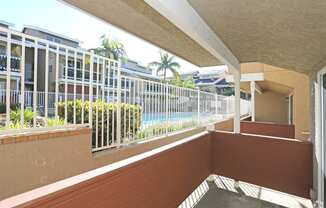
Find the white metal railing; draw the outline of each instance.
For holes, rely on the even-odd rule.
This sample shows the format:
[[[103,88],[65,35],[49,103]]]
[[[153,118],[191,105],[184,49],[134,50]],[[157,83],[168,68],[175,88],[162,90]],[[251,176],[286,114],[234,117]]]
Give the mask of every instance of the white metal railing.
[[[27,35],[19,32],[4,28],[0,28],[0,47],[5,47],[6,54],[1,56],[7,60],[5,65],[3,59],[0,63],[1,70],[6,71],[5,83],[0,84],[0,102],[4,116],[0,117],[5,124],[2,128],[7,129],[13,127],[22,129],[30,127],[48,127],[52,125],[88,124],[92,129],[92,147],[94,151],[120,146],[143,140],[165,136],[178,131],[202,125],[232,116],[234,112],[234,105],[233,98],[186,88],[179,87],[160,82],[156,82],[128,76],[120,75],[120,65],[118,61],[99,56],[85,50],[54,43]],[[19,48],[21,56],[17,57],[20,62],[19,69],[14,71],[19,74],[19,89],[13,90],[12,82],[13,70],[7,70],[8,66],[12,67],[11,61],[12,47]],[[16,124],[12,114],[14,104],[19,110],[20,118]],[[34,66],[32,70],[26,70],[28,77],[34,79],[25,84],[25,67],[28,65]],[[241,114],[248,113],[249,101],[243,101],[244,109]],[[26,108],[33,112],[32,119],[25,117]],[[28,83],[32,83],[29,87],[30,91],[25,89]],[[43,121],[42,125],[39,124],[40,116]],[[33,59],[26,59],[27,55]]]

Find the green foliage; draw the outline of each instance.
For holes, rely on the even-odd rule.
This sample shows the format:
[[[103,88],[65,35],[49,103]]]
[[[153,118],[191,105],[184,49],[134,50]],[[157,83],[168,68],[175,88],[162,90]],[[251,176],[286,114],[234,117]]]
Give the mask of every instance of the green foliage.
[[[102,136],[102,125],[103,127],[104,144],[105,146],[107,142],[111,143],[117,140],[117,134],[116,130],[117,122],[117,110],[119,106],[121,110],[121,138],[125,138],[132,137],[136,134],[139,129],[141,125],[141,107],[138,105],[133,105],[122,103],[108,103],[104,101],[99,100],[95,102],[91,103],[88,101],[75,100],[77,101],[67,101],[67,120],[69,123],[73,123],[73,113],[74,105],[76,105],[76,123],[81,123],[82,115],[82,109],[84,109],[84,122],[89,124],[89,118],[90,106],[92,109],[92,113],[93,135],[93,147],[96,142],[96,115],[98,115],[98,135],[97,139],[98,144],[101,144]],[[64,119],[65,113],[65,103],[61,101],[58,105],[58,114],[60,119]],[[102,111],[104,116],[102,122]]]
[[[195,89],[196,86],[194,81],[192,77],[189,77],[185,80],[180,79],[180,77],[176,77],[176,78],[170,81],[169,83],[173,85],[186,88]]]
[[[4,103],[0,103],[0,114],[6,113],[6,104]],[[19,104],[12,104],[10,107],[11,110],[15,110],[19,108]]]
[[[149,63],[148,67],[155,67],[156,69],[157,74],[163,71],[164,81],[166,80],[166,76],[167,70],[171,71],[174,77],[176,78],[180,77],[180,76],[177,70],[178,69],[180,68],[180,64],[179,63],[174,61],[175,57],[176,56],[171,56],[167,53],[162,51],[160,51],[160,62],[156,62],[156,61]]]
[[[24,122],[26,126],[31,126],[33,121],[33,118],[35,114],[31,109],[25,109],[24,112]],[[14,124],[20,123],[21,115],[21,109],[15,109],[17,110],[12,110],[10,113],[10,119],[12,123],[12,124],[16,125]]]
[[[142,139],[154,137],[158,135],[164,135],[168,130],[168,133],[172,133],[178,131],[183,130],[194,127],[197,125],[196,121],[191,121],[187,122],[184,122],[180,124],[176,123],[170,123],[168,124],[164,123],[164,122],[159,124],[153,125],[149,127],[138,132],[137,137],[138,139]]]
[[[117,40],[113,39],[111,39],[107,36],[106,35],[102,35],[100,39],[101,41],[101,47],[96,48],[95,51],[96,54],[110,58],[112,58],[116,60],[121,59],[123,60],[121,61],[125,61],[127,60],[127,56],[125,48],[123,44]]]
[[[64,126],[64,120],[62,119],[48,119],[47,124],[48,122],[48,127],[63,126]]]

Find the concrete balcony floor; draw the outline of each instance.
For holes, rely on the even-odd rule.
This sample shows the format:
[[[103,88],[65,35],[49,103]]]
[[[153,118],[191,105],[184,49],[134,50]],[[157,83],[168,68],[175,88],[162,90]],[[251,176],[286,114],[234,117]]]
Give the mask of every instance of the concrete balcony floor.
[[[197,208],[286,208],[314,208],[310,200],[294,196],[269,189],[246,183],[242,182],[237,183],[231,179],[219,176],[210,176],[209,179],[204,182],[178,207],[181,208],[188,208],[192,207]]]

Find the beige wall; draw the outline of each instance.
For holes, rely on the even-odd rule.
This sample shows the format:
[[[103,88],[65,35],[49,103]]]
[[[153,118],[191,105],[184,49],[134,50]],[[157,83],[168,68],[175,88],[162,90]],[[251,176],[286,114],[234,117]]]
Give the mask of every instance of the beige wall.
[[[292,88],[293,100],[294,106],[293,115],[293,119],[296,130],[296,138],[304,140],[309,139],[310,125],[310,102],[309,79],[308,75],[289,70],[276,67],[264,64],[253,62],[255,63],[247,63],[241,64],[241,73],[247,73],[264,72],[264,80],[274,84],[273,91],[274,89],[276,93],[280,88],[276,87],[278,85],[290,88]],[[266,107],[264,108],[271,111],[274,110],[272,105],[268,105],[268,103],[265,103]]]
[[[256,121],[271,122],[273,122],[281,124],[287,124],[288,122],[288,102],[286,101],[286,97],[285,95],[270,91],[268,91],[261,94],[256,93],[256,105],[255,107]]]

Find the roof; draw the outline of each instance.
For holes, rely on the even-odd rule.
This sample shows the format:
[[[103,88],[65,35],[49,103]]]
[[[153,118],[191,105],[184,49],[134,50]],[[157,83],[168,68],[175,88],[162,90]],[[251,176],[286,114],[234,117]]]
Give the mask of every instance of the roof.
[[[134,71],[137,71],[143,73],[152,75],[150,74],[152,74],[152,70],[146,67],[141,65],[136,61],[128,59],[127,61],[121,64],[121,67],[127,69]]]
[[[156,80],[160,80],[160,78],[151,74],[142,73],[137,71],[135,71],[128,69],[122,67],[121,70],[121,71],[129,74],[134,75],[138,77],[150,78],[151,79]]]
[[[230,84],[224,79],[226,78],[221,77],[220,78],[216,78],[200,79],[196,79],[195,82],[196,85],[214,85],[218,87],[220,86],[224,87],[226,86],[230,86]]]
[[[26,25],[24,25],[23,28],[23,33],[24,33],[26,29],[30,29],[39,31],[53,36],[74,42],[81,45],[82,41],[60,34],[59,34],[55,32],[50,31],[46,29],[41,28],[36,26]]]
[[[14,27],[14,24],[6,21],[0,20],[0,25],[4,25],[8,27]]]

